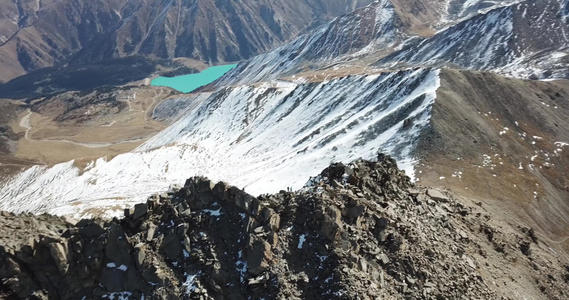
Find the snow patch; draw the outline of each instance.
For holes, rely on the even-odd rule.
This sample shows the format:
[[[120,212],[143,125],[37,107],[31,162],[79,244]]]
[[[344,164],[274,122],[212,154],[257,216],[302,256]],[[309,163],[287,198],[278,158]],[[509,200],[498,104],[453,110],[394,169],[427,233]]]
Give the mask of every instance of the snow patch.
[[[204,209],[203,208],[203,212],[210,214],[211,216],[215,216],[219,217],[221,214],[221,208],[220,208],[216,210]]]
[[[301,234],[299,238],[299,242],[297,247],[298,249],[302,249],[303,245],[304,244],[306,240],[306,236],[308,235],[304,234]]]
[[[115,292],[106,294],[101,296],[102,299],[117,300],[127,300],[131,299],[132,295],[132,292],[125,291],[123,292]]]
[[[112,262],[108,263],[107,263],[106,267],[118,270],[125,272],[128,270],[128,266],[124,265],[121,265],[117,267],[116,263]]]
[[[186,279],[182,284],[182,285],[185,289],[186,293],[187,296],[191,295],[191,293],[195,291],[197,287],[196,282],[196,277],[200,274],[190,274],[186,273],[183,275],[187,278]]]

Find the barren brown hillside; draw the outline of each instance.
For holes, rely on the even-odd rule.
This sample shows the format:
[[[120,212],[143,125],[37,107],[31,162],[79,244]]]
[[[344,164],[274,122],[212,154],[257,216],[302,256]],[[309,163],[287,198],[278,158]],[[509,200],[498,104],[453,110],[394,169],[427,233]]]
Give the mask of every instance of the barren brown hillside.
[[[2,128],[0,139],[0,164],[3,175],[11,174],[34,164],[54,164],[76,159],[79,164],[107,155],[112,156],[130,151],[164,128],[164,124],[151,119],[153,109],[162,101],[172,95],[173,91],[167,88],[147,87],[132,87],[116,88],[106,91],[97,90],[90,92],[68,92],[56,96],[35,100],[30,104],[6,99],[1,101],[0,128]]]
[[[569,249],[567,234],[569,227],[569,188],[569,131],[569,101],[569,81],[565,80],[547,82],[512,79],[486,73],[445,69],[441,73],[441,86],[433,109],[432,130],[424,136],[420,150],[423,161],[417,174],[423,184],[448,187],[468,197],[475,199],[503,214],[504,219],[536,228],[539,233]]]

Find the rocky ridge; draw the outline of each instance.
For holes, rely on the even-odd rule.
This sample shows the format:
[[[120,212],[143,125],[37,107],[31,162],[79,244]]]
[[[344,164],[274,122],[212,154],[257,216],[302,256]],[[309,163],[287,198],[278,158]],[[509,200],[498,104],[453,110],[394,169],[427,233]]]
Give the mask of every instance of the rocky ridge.
[[[539,79],[568,78],[566,58],[569,39],[569,25],[564,12],[569,2],[565,0],[542,0],[538,1],[521,1],[517,4],[496,8],[484,14],[480,14],[427,38],[411,40],[401,49],[379,60],[376,65],[382,68],[400,68],[406,66],[452,66],[467,69],[491,71],[513,77]]]
[[[424,67],[440,68],[445,67],[493,72],[509,77],[532,79],[551,79],[568,78],[567,65],[568,28],[567,13],[568,0],[512,1],[448,1],[443,5],[442,1],[400,0],[378,1],[342,16],[269,52],[253,57],[230,71],[215,83],[216,87],[281,79],[300,81],[309,80],[316,70],[332,77],[339,72],[354,73],[354,66],[365,68],[396,71],[409,68]]]
[[[65,299],[75,298],[140,299],[147,297],[154,299],[243,299],[247,298],[296,299],[374,299],[378,298],[411,299],[516,299],[520,297],[566,299],[569,282],[569,261],[551,245],[539,239],[531,228],[520,228],[500,223],[479,205],[453,196],[450,192],[413,185],[390,157],[379,155],[377,162],[359,160],[347,165],[335,163],[311,180],[303,190],[253,197],[241,189],[199,177],[190,178],[183,187],[173,187],[166,193],[153,196],[146,202],[126,211],[123,219],[73,221],[47,215],[17,215],[3,212],[0,221],[0,298]]]

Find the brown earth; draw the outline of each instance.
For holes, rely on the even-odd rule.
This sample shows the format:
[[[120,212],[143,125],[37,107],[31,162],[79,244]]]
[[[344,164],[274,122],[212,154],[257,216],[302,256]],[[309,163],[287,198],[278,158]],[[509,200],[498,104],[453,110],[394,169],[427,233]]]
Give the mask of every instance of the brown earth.
[[[444,10],[445,5],[444,0],[429,1],[423,0],[398,0],[392,2],[400,20],[409,33],[420,36],[431,36],[436,32],[435,29],[442,16],[446,13]]]
[[[540,236],[569,250],[569,240],[567,234],[569,227],[569,177],[569,147],[557,142],[569,142],[569,119],[569,81],[564,80],[548,82],[513,79],[486,73],[446,69],[441,72],[441,84],[433,110],[432,131],[424,136],[419,151],[422,158],[417,176],[422,184],[450,188],[462,195],[474,199],[510,222],[534,228]]]
[[[32,164],[53,164],[78,159],[83,162],[104,156],[113,156],[133,150],[147,139],[166,127],[150,118],[155,106],[171,95],[172,91],[168,88],[146,87],[129,87],[103,92],[96,91],[91,93],[69,92],[47,99],[40,99],[27,106],[22,103],[0,120],[16,137],[12,143],[11,151],[5,151],[0,161],[4,175],[12,173]],[[17,103],[13,101],[5,103]]]
[[[16,133],[9,124],[14,118],[16,116],[24,112],[26,108],[26,103],[19,101],[15,101],[7,99],[0,99],[0,178],[7,175],[12,174],[19,171],[33,163],[25,160],[14,158],[11,154],[17,150],[18,145],[17,141],[24,135]]]
[[[317,70],[308,70],[302,71],[290,77],[283,78],[284,80],[293,81],[293,82],[299,80],[311,82],[319,82],[341,78],[346,77],[352,75],[365,75],[378,74],[384,71],[383,70],[370,68],[367,66],[358,64],[358,62],[347,64],[339,64],[327,67]]]

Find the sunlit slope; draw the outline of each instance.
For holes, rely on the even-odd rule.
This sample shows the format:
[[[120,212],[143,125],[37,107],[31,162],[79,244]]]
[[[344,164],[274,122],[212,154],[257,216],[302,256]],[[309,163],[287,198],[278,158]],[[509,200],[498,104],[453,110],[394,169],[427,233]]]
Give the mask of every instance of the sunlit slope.
[[[413,169],[413,150],[419,135],[429,123],[431,105],[435,101],[439,70],[419,69],[418,70],[363,76],[352,76],[331,81],[306,84],[279,82],[225,89],[213,94],[197,107],[189,110],[181,119],[133,152],[117,156],[111,160],[100,159],[80,172],[72,162],[57,165],[51,168],[34,167],[16,177],[0,189],[0,208],[18,211],[51,212],[62,214],[81,211],[88,207],[142,201],[150,194],[167,189],[171,183],[183,184],[189,176],[202,174],[240,186],[254,194],[279,191],[289,186],[300,189],[310,176],[333,161],[350,161],[360,157],[373,158],[379,150],[394,155],[410,176]]]

